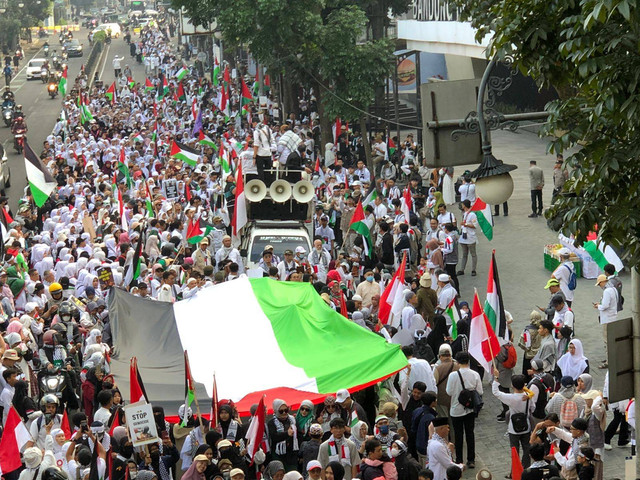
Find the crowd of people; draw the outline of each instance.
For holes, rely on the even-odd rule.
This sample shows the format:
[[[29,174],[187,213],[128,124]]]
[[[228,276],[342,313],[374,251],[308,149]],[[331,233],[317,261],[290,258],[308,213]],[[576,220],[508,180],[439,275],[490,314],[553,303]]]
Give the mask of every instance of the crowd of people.
[[[15,213],[9,210],[7,197],[0,197],[0,220],[6,227],[4,259],[7,267],[0,271],[1,323],[0,406],[4,425],[14,409],[31,435],[22,452],[23,468],[2,474],[7,480],[63,480],[67,478],[237,480],[245,478],[335,480],[456,480],[476,463],[475,421],[483,405],[483,377],[490,379],[492,393],[503,405],[495,421],[504,423],[511,445],[519,449],[526,479],[602,480],[602,460],[616,433],[621,447],[632,441],[634,402],[607,403],[607,384],[597,389],[589,372],[591,365],[576,334],[572,309],[575,273],[567,252],[545,287],[551,294],[547,308],[536,310],[516,343],[510,326],[489,372],[469,352],[471,309],[461,295],[458,276],[477,273],[478,218],[471,208],[477,196],[469,172],[454,180],[453,169],[432,170],[423,163],[410,135],[394,154],[380,135],[373,140],[374,171],[370,171],[345,127],[335,143],[318,150],[317,117],[292,117],[277,125],[272,103],[260,107],[255,100],[243,114],[243,80],[201,77],[195,69],[178,79],[184,67],[171,44],[167,31],[145,26],[132,53],[151,60],[144,84],[117,70],[117,91],[106,96],[109,85],[94,85],[81,73],[69,90],[60,119],[39,155],[58,185],[48,202],[38,208],[28,187]],[[409,366],[397,375],[353,394],[341,389],[318,405],[306,400],[298,406],[274,399],[262,446],[253,459],[247,455],[247,419],[240,418],[232,401],[220,400],[217,418],[208,423],[183,405],[180,414],[187,422],[169,423],[161,406],[154,406],[154,418],[163,442],[135,449],[124,425],[123,397],[109,368],[109,354],[114,347],[108,311],[109,289],[121,288],[141,297],[169,303],[189,298],[203,289],[245,275],[247,268],[231,232],[238,170],[249,180],[255,178],[270,184],[282,167],[292,182],[307,178],[316,186],[312,249],[308,253],[303,245],[280,253],[267,245],[257,266],[275,281],[310,282],[327,304],[356,324],[401,345]],[[603,290],[603,301],[596,304],[604,329],[622,307],[622,284],[610,265],[596,282]],[[391,316],[381,315],[381,297],[401,263],[406,265],[402,312]],[[362,206],[372,246],[351,227],[354,212]],[[199,153],[195,166],[171,154],[175,141]],[[189,228],[198,223],[205,233],[198,243],[189,243]],[[219,109],[222,88],[231,92],[229,111]],[[606,426],[606,408],[614,409],[613,421]],[[445,314],[453,303],[460,318]],[[516,372],[517,356],[522,356],[522,371]],[[70,432],[64,431],[63,415],[69,419]]]

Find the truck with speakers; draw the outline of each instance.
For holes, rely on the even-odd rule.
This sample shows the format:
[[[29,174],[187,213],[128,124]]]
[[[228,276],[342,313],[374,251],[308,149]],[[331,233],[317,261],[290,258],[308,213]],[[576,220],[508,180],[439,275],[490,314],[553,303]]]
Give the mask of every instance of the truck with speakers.
[[[292,183],[284,179],[275,180],[268,186],[263,180],[253,179],[246,183],[244,187],[248,223],[245,227],[241,239],[240,252],[245,265],[249,269],[256,268],[267,246],[273,247],[273,253],[282,260],[285,251],[290,250],[294,253],[298,247],[302,247],[308,255],[312,247],[313,237],[314,232],[312,218],[315,208],[315,190],[313,184],[307,180],[302,180]]]

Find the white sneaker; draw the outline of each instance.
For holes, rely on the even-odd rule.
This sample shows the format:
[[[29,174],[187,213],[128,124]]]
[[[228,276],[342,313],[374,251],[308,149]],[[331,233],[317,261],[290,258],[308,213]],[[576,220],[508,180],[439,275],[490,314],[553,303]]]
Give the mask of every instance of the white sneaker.
[[[604,447],[605,450],[612,450],[612,446],[609,444],[605,444]]]

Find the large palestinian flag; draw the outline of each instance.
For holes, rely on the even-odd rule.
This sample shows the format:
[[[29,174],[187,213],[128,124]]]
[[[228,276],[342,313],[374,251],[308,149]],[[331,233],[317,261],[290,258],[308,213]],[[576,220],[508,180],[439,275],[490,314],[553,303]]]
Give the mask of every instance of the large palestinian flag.
[[[123,392],[127,392],[125,363],[135,351],[147,388],[152,384],[154,405],[163,404],[172,414],[185,399],[184,380],[183,360],[184,349],[188,351],[193,380],[211,397],[214,371],[219,399],[233,399],[240,413],[244,414],[266,394],[266,404],[270,406],[274,398],[283,398],[292,409],[308,398],[319,403],[325,396],[345,387],[354,391],[376,382],[405,367],[407,362],[398,345],[388,343],[381,337],[349,321],[329,307],[308,283],[280,282],[267,278],[252,279],[242,277],[203,289],[191,298],[174,303],[150,301],[119,291],[110,298],[110,317],[118,350],[112,361],[112,369]]]
[[[57,186],[57,182],[39,157],[34,152],[25,139],[24,142],[24,156],[26,173],[30,189],[34,202],[38,207],[42,207]]]

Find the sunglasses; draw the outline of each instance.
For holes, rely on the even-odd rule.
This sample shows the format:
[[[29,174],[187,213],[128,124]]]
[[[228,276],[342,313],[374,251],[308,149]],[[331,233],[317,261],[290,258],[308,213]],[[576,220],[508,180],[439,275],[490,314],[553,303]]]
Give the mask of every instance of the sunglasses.
[[[285,409],[281,409],[277,412],[281,414],[285,414],[289,412],[289,409],[287,408]]]
[[[307,407],[302,407],[301,406],[300,411],[309,412],[311,411],[311,409]]]

